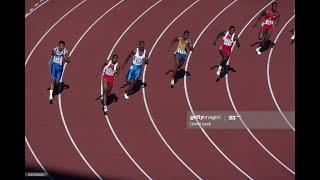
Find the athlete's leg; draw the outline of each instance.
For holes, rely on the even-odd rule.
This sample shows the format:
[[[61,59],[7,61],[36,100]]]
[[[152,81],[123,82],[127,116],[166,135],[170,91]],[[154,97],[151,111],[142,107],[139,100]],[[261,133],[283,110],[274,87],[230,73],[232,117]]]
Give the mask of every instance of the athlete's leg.
[[[172,78],[173,80],[178,69],[178,67],[180,63],[180,58],[178,54],[176,53],[174,56],[174,66],[172,76]]]
[[[271,30],[266,30],[265,33],[265,37],[264,42],[268,41],[270,38],[273,31],[273,29],[269,29]]]
[[[104,81],[103,79],[102,85],[103,83],[103,105],[106,106],[106,105],[108,94],[107,95],[108,84],[105,79]]]
[[[259,31],[258,37],[259,41],[263,40],[264,39],[264,35],[265,31],[264,33],[265,30],[261,27]]]
[[[220,50],[219,51],[220,55],[222,58],[221,63],[220,61],[220,66],[225,66],[229,58],[229,57],[224,51]]]
[[[56,82],[57,74],[57,70],[55,65],[53,64],[52,63],[50,70],[50,75],[52,80],[51,80],[49,92],[49,103],[52,104],[53,98],[53,92]]]

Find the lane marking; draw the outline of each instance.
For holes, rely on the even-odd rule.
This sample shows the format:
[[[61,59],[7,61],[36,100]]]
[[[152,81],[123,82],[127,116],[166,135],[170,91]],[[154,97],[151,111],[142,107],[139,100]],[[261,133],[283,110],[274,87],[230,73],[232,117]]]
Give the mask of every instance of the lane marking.
[[[145,90],[146,89],[142,88],[143,97],[146,110],[148,114],[150,120],[153,126],[163,142],[170,151],[186,168],[198,179],[203,179],[189,167],[176,153],[167,142],[163,136],[162,135],[154,121],[151,115],[146,98]],[[154,43],[149,53],[149,59],[155,47],[161,38],[164,34],[175,21],[187,11],[197,3],[201,0],[197,0],[190,5],[183,11],[171,21],[158,37]],[[144,68],[142,81],[145,82],[145,78],[147,67],[147,65],[145,65]]]
[[[87,165],[94,174],[100,179],[102,179],[102,178],[94,169],[85,158],[80,151],[73,139],[67,125],[65,120],[62,106],[61,97],[62,94],[59,94],[58,98],[59,106],[60,113],[62,121],[66,131],[68,134],[68,136],[76,150],[77,150],[82,159]],[[103,14],[91,24],[78,40],[71,51],[70,52],[70,58],[76,48],[80,42],[84,37],[91,29],[96,23],[97,23],[106,15],[123,2],[124,2],[124,0],[120,0],[119,2],[115,4],[110,8]],[[64,67],[61,77],[60,82],[64,81],[63,80],[63,76],[67,65],[67,63],[65,63],[63,69]]]
[[[269,53],[267,65],[267,74],[268,84],[269,90],[272,96],[274,102],[276,106],[282,117],[291,129],[295,132],[295,128],[293,126],[288,120],[282,111],[277,101],[273,92],[272,85],[271,87],[270,73],[270,69],[271,57],[273,52],[273,48],[272,47]],[[276,43],[281,34],[286,27],[295,17],[295,15],[293,15],[286,23],[282,28],[276,37],[274,43]]]
[[[238,111],[235,105],[230,91],[228,79],[228,73],[226,76],[226,85],[229,98],[234,110],[239,117],[239,119],[244,126],[248,132],[252,137],[267,153],[280,164],[286,169],[292,173],[293,174],[295,174],[295,172],[288,167],[283,163],[273,154],[261,143],[247,126],[243,120],[242,120],[241,116]],[[239,38],[241,35],[247,27],[255,18],[257,16],[267,7],[273,2],[275,1],[273,0],[272,0],[264,7],[252,17],[244,27],[239,34]],[[227,66],[230,62],[231,58],[230,58],[227,63]],[[232,48],[233,49],[235,44],[234,44]]]
[[[27,137],[25,135],[25,141],[30,151],[38,164],[41,168],[48,176],[51,180],[53,180],[53,178],[51,176],[44,167],[41,162],[36,155],[28,141]]]
[[[36,8],[31,8],[25,15],[25,19],[31,14],[39,8],[48,2],[50,0],[46,0],[46,1],[39,5],[39,3],[37,3],[33,6]],[[40,0],[41,3],[43,0]]]
[[[228,157],[214,142],[202,127],[202,126],[199,125],[199,122],[196,118],[197,123],[200,128],[202,132],[209,141],[228,162],[232,164],[235,168],[243,174],[249,179],[254,179],[251,177],[245,172]],[[201,32],[197,38],[194,44],[194,48],[195,47],[201,37],[209,26],[225,11],[231,6],[238,1],[236,0],[235,0],[227,6],[209,22]],[[193,115],[195,115],[189,98],[187,85],[186,80],[187,79],[185,75],[184,78],[184,85],[185,95],[189,108]],[[188,56],[185,68],[186,72],[187,71],[189,63],[192,53],[192,51],[191,51]]]
[[[25,69],[27,65],[30,58],[32,54],[36,48],[40,43],[47,35],[51,30],[52,29],[65,17],[73,11],[79,6],[88,0],[84,0],[78,4],[73,8],[70,10],[63,16],[53,25],[52,26],[46,33],[42,36],[34,47],[32,51],[29,53],[28,57],[25,62]],[[32,153],[33,156],[36,160],[40,167],[42,167],[43,170],[44,168],[40,161],[36,155],[35,153]],[[31,152],[34,152],[30,145],[28,145],[29,143],[27,139],[27,137],[25,134],[25,140]]]

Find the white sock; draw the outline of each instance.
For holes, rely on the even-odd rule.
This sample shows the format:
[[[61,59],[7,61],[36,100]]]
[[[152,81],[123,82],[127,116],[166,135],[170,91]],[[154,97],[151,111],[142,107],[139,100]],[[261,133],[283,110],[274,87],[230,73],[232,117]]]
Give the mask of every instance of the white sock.
[[[218,69],[216,73],[218,75],[220,75],[221,70],[222,68],[223,67],[219,65]]]
[[[174,85],[174,79],[171,79],[171,85]]]
[[[53,98],[53,90],[49,90],[49,100],[52,100]]]

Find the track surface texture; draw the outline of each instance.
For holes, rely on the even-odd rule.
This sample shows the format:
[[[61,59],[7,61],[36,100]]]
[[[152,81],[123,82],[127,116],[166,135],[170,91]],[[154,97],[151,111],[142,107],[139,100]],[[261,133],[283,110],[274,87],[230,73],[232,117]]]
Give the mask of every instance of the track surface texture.
[[[280,21],[271,36],[271,40],[276,42],[275,46],[258,56],[251,44],[257,41],[259,28],[252,28],[258,13],[265,7],[270,10],[270,0],[251,1],[247,0],[114,0],[25,0],[25,7],[25,166],[26,172],[47,172],[51,179],[233,179],[275,179],[288,180],[295,179],[295,133],[292,123],[294,119],[287,112],[295,112],[295,45],[290,43],[290,31],[294,26],[294,13],[295,5],[293,0],[285,0],[277,1],[280,14]],[[120,73],[111,93],[119,99],[108,106],[109,112],[107,116],[102,113],[100,101],[94,100],[101,94],[101,80],[97,72],[108,56],[115,53],[119,55],[120,66],[130,51],[138,46],[140,39],[146,42],[146,48],[150,54],[150,61],[139,77],[146,83],[146,87],[140,87],[127,101],[123,96],[126,76],[130,62]],[[59,40],[64,40],[72,61],[65,66],[62,81],[70,87],[54,97],[54,103],[49,105],[47,89],[50,83],[48,60],[51,49],[55,47]],[[229,111],[243,115],[237,128],[187,128],[187,114],[191,111]],[[195,46],[187,61],[188,76],[181,75],[174,88],[170,88],[171,74],[164,74],[173,67],[173,50],[168,52],[170,41],[177,36],[182,35],[184,30],[189,30],[191,39]],[[241,44],[240,48],[234,48],[229,63],[238,72],[231,72],[217,83],[215,70],[209,70],[212,66],[220,63],[221,58],[218,52],[221,40],[213,47],[213,41],[218,33],[228,29],[230,25],[234,25]],[[272,121],[281,124],[284,128],[256,128],[248,126],[250,118],[265,123],[269,118],[244,116],[244,111],[257,112],[273,112]]]

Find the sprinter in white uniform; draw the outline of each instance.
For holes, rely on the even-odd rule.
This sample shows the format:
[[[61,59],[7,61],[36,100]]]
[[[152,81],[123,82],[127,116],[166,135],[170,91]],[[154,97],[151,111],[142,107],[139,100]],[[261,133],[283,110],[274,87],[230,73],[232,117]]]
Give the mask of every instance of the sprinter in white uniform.
[[[139,78],[141,73],[143,64],[147,64],[148,62],[148,53],[145,48],[145,44],[144,41],[140,41],[139,43],[139,47],[131,51],[129,55],[127,57],[123,65],[122,66],[122,70],[128,62],[131,57],[133,57],[133,60],[129,70],[127,74],[126,82],[130,85],[129,86],[128,88],[123,95],[124,95],[125,99],[129,99],[129,98],[128,94],[132,93],[133,88],[135,84]]]

